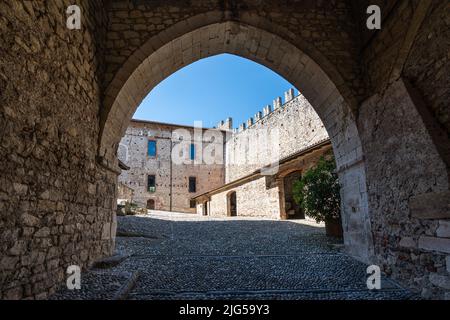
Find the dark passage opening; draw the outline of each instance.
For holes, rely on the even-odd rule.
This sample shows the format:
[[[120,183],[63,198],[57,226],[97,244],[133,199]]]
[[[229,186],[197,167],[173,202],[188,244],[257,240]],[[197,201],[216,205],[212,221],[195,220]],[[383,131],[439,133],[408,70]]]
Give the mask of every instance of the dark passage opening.
[[[300,170],[295,172],[291,173],[284,178],[285,206],[286,215],[287,219],[305,219],[305,215],[299,204],[294,201],[293,194],[293,186],[295,182],[301,179],[301,174]]]
[[[237,216],[237,205],[236,192],[232,191],[228,196],[228,216],[234,217],[232,216]]]
[[[153,199],[149,199],[147,202],[147,209],[151,210],[155,210],[155,200]]]

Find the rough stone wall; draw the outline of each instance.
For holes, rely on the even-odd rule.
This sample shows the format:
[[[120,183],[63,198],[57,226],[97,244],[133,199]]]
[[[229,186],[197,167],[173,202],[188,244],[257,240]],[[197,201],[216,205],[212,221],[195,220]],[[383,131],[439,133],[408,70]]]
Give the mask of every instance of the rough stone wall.
[[[435,201],[442,218],[448,204],[449,151],[450,147],[448,142],[449,122],[450,80],[448,76],[450,69],[450,58],[448,54],[450,43],[450,3],[446,1],[397,1],[390,15],[383,23],[382,30],[376,33],[363,49],[363,60],[370,96],[361,106],[358,121],[366,165],[370,213],[372,224],[374,248],[374,261],[382,266],[384,270],[410,287],[420,291],[423,297],[448,298],[450,294],[448,267],[445,259],[450,247],[449,235],[446,231],[447,220],[416,218],[413,211],[426,216]],[[419,210],[413,207],[411,200],[421,196]],[[440,204],[436,200],[439,194],[444,194],[447,199]],[[428,117],[428,112],[434,116]]]
[[[401,75],[420,91],[426,102],[428,107],[446,130],[450,132],[449,104],[450,96],[450,80],[447,76],[450,72],[450,58],[447,53],[450,45],[450,3],[446,1],[423,1],[422,4],[429,2],[429,7],[420,8],[421,1],[397,1],[398,5],[393,8],[388,19],[383,22],[382,29],[363,49],[363,53],[367,85],[370,89],[368,93],[378,92],[385,89],[387,85],[398,79]],[[410,30],[418,26],[417,35]],[[421,13],[424,17],[423,22],[418,17]],[[403,52],[407,52],[406,57]]]
[[[170,128],[141,123],[132,122],[129,127],[119,146],[120,158],[130,169],[121,173],[118,180],[134,190],[134,197],[133,201],[143,207],[146,207],[148,198],[155,200],[155,209],[162,210],[170,210],[170,172],[171,156],[170,152],[171,148],[171,132]],[[150,138],[157,140],[157,159],[149,158],[147,154],[148,142]],[[153,173],[156,177],[156,192],[152,193],[147,191],[147,176]]]
[[[449,238],[450,234],[446,228],[448,221],[426,220],[412,217],[409,201],[411,197],[427,193],[435,193],[448,191],[448,183],[446,167],[433,144],[423,122],[419,120],[419,115],[412,99],[403,82],[399,80],[389,87],[383,95],[376,95],[363,104],[359,120],[366,160],[369,202],[374,240],[375,258],[387,273],[422,292],[423,297],[437,297],[444,298],[444,291],[450,289],[447,285],[450,281],[445,262],[446,254],[450,253],[450,240],[440,238]]]
[[[237,216],[244,217],[255,217],[273,219],[280,219],[280,211],[278,189],[276,186],[268,188],[266,184],[266,177],[262,177],[258,179],[244,184],[238,187],[211,196],[211,200],[209,203],[209,215],[214,216],[219,216],[223,217],[227,215],[227,196],[229,192],[234,191],[236,192]]]
[[[234,134],[227,140],[226,147],[226,182],[230,182],[253,172],[263,167],[290,155],[318,142],[328,138],[327,132],[322,122],[316,112],[306,99],[301,94],[293,99],[285,102],[285,104],[276,108],[270,113],[258,120],[244,130]],[[251,121],[255,121],[254,117]]]
[[[107,58],[108,63],[104,88],[106,88],[125,61],[149,39],[162,31],[167,30],[179,22],[194,17],[198,17],[189,27],[199,26],[205,23],[219,22],[225,20],[246,20],[256,24],[261,19],[267,19],[290,32],[297,37],[300,30],[302,40],[306,43],[315,43],[320,51],[324,53],[327,59],[339,69],[345,79],[349,81],[354,92],[360,95],[359,68],[356,60],[358,49],[357,36],[351,15],[352,11],[350,4],[345,1],[311,1],[289,2],[244,0],[234,1],[204,0],[187,2],[181,1],[155,1],[150,3],[136,2],[129,0],[116,0],[111,2],[107,9],[110,23],[107,38],[108,53]],[[221,17],[218,21],[214,21],[216,16]]]
[[[63,282],[68,265],[86,266],[100,257],[110,254],[113,248],[116,178],[115,174],[105,171],[96,164],[97,145],[99,133],[99,121],[98,117],[100,102],[99,88],[102,50],[101,42],[94,41],[105,31],[106,22],[101,3],[93,1],[78,1],[86,18],[81,31],[71,31],[66,28],[66,17],[67,1],[0,1],[0,229],[0,299],[19,298],[44,299]]]
[[[173,176],[173,182],[174,186],[173,191],[173,204],[172,211],[195,213],[197,208],[190,208],[190,202],[191,198],[206,191],[219,186],[224,183],[224,167],[222,164],[218,165],[185,165],[181,166],[179,165],[174,167]],[[188,176],[196,177],[197,188],[195,193],[188,193]]]
[[[188,19],[152,38],[129,58],[120,70],[107,90],[105,100],[106,105],[112,105],[111,111],[107,116],[103,133],[100,142],[99,154],[106,159],[115,158],[115,146],[126,129],[127,123],[122,119],[131,117],[137,104],[155,85],[178,69],[202,58],[226,52],[242,56],[265,65],[283,76],[297,87],[302,89],[302,93],[318,113],[331,139],[343,186],[342,191],[344,224],[348,221],[346,229],[345,242],[350,253],[368,262],[372,252],[371,239],[366,190],[364,158],[354,113],[355,101],[347,84],[320,52],[302,42],[301,37],[281,32],[283,37],[278,36],[280,30],[270,22],[259,17],[242,15],[242,23],[232,21],[213,23],[223,19],[223,13],[208,15]],[[255,27],[246,23],[252,23]]]
[[[126,185],[122,183],[118,183],[118,188],[117,201],[118,205],[120,203],[127,202],[131,202],[133,201],[134,193],[134,189],[133,189]]]
[[[228,203],[227,198],[231,192],[236,192],[237,212],[237,216],[262,218],[269,219],[282,219],[289,218],[284,214],[286,206],[286,200],[285,196],[290,194],[294,182],[304,171],[309,169],[316,165],[321,156],[332,155],[331,147],[327,146],[313,151],[302,156],[282,164],[276,174],[268,176],[257,176],[253,179],[245,182],[241,182],[237,185],[232,187],[228,186],[222,191],[216,193],[212,193],[208,202],[208,215],[226,217],[228,213]],[[203,204],[202,202],[197,208],[197,213],[203,214]],[[294,172],[298,174],[295,176],[289,176]]]
[[[350,2],[353,10],[353,17],[359,26],[365,26],[367,17],[367,8],[371,5],[378,5],[381,9],[381,13],[382,27],[389,18],[392,11],[402,0],[356,0]],[[361,46],[364,47],[370,44],[371,40],[378,30],[370,30],[363,27],[359,30],[355,30],[355,32],[360,33],[361,42]]]
[[[414,12],[414,1],[398,1],[399,5],[394,9],[390,19],[384,19],[381,30],[374,34],[372,31],[371,37],[377,40],[368,41],[362,49],[363,58],[364,58],[367,86],[371,88],[371,92],[376,92],[380,90],[389,82],[395,63],[409,28],[404,27],[410,23]]]
[[[274,102],[274,106],[269,108],[266,106],[264,111],[252,118],[245,124],[241,124],[237,132],[228,137],[226,144],[226,159],[225,174],[227,183],[231,182],[251,173],[265,166],[278,161],[305,148],[328,138],[327,132],[317,114],[307,100],[301,95],[293,97],[293,91],[288,91],[285,96],[285,103],[281,104],[281,98],[277,98]],[[279,219],[280,215],[279,191],[277,186],[268,186],[264,177],[233,189],[237,193],[238,215]],[[209,205],[210,214],[223,216],[227,214],[227,204],[226,199],[228,191],[213,196]]]
[[[432,1],[432,5],[430,9],[427,17],[418,33],[413,46],[404,67],[404,75],[413,86],[418,89],[421,95],[427,103],[427,107],[433,112],[436,118],[450,134],[450,76],[450,57],[449,53],[450,41],[450,2],[446,1]]]
[[[194,128],[167,125],[149,122],[132,121],[119,147],[119,157],[130,169],[121,173],[119,181],[134,189],[134,202],[145,207],[148,199],[155,199],[155,210],[161,210],[196,213],[196,208],[190,208],[190,198],[220,186],[224,183],[224,172],[223,157],[220,163],[214,164],[208,164],[204,161],[198,164],[191,163],[179,164],[172,160],[172,152],[176,152],[179,141],[175,138],[174,131],[182,129],[187,131],[196,147],[196,160],[200,161],[202,150],[206,153],[208,149],[216,146],[223,152],[223,143],[218,140],[211,142],[206,134],[199,138],[194,136]],[[157,158],[149,157],[147,153],[148,140],[157,140]],[[156,192],[147,192],[147,176],[153,173],[156,177]],[[188,188],[189,177],[196,177],[196,193],[190,193]],[[225,140],[221,131],[213,130],[220,136]]]
[[[443,166],[438,166],[429,171],[424,160],[436,164],[435,153],[411,152],[402,146],[388,150],[383,145],[395,145],[402,133],[406,139],[416,135],[418,139],[412,146],[427,149],[432,142],[412,130],[422,117],[409,111],[412,104],[395,106],[384,91],[396,98],[404,95],[403,88],[395,83],[401,75],[410,80],[423,96],[427,106],[448,132],[449,68],[448,45],[448,1],[432,1],[416,36],[413,30],[420,18],[420,7],[429,1],[399,1],[385,22],[381,32],[377,32],[362,46],[358,39],[358,28],[351,17],[348,2],[334,1],[300,1],[288,6],[286,2],[234,1],[152,2],[136,8],[131,1],[111,1],[108,10],[107,52],[102,50],[102,34],[105,30],[101,2],[80,0],[85,18],[82,31],[68,31],[65,27],[65,0],[49,1],[1,1],[0,6],[1,170],[1,242],[0,279],[1,297],[29,297],[42,298],[62,280],[66,265],[74,263],[84,266],[111,249],[114,222],[115,176],[96,165],[95,159],[100,128],[118,91],[136,66],[123,64],[128,60],[139,64],[149,54],[141,44],[156,34],[156,49],[186,33],[207,24],[229,20],[256,25],[306,52],[313,62],[295,51],[282,51],[265,36],[254,55],[281,74],[296,74],[299,78],[290,78],[309,98],[320,97],[313,104],[327,127],[336,155],[341,179],[347,188],[342,189],[347,248],[357,251],[369,251],[371,238],[369,213],[374,209],[373,219],[382,219],[374,225],[376,255],[385,268],[412,286],[426,286],[423,295],[443,296],[446,283],[443,254],[449,248],[445,220],[396,222],[395,214],[405,218],[411,209],[406,199],[418,192],[410,185],[418,178],[417,190],[433,191],[445,189],[436,175]],[[332,87],[321,82],[320,70],[325,72],[344,97],[373,97],[363,103],[358,122],[370,128],[360,144],[358,130],[342,106],[353,101],[340,99]],[[189,41],[172,43],[169,53],[178,47],[183,59],[167,62],[173,71],[198,53],[194,47],[205,42],[195,43]],[[237,54],[246,51],[240,46],[256,31],[236,32],[236,24],[226,24],[231,39],[235,34],[245,38],[234,43]],[[405,125],[398,123],[401,133],[396,136],[382,110],[405,118]],[[292,69],[290,52],[304,63],[310,72]],[[111,89],[112,95],[104,98],[105,108],[99,110],[101,93],[98,87]],[[391,155],[394,164],[379,161],[376,148]],[[408,240],[407,233],[415,234],[413,227],[420,224],[425,235]],[[412,247],[406,254],[401,253],[398,235],[405,235],[402,246],[409,242]],[[400,165],[399,158],[418,166],[409,173]],[[152,68],[162,79],[164,72],[157,62]],[[384,228],[393,232],[394,239],[383,237]],[[386,177],[382,168],[392,168],[394,175]],[[389,205],[397,210],[383,219]],[[112,126],[107,133],[121,139]],[[368,207],[366,176],[371,193]],[[125,113],[121,109],[118,118],[123,122]],[[102,68],[102,56],[106,56],[107,66]],[[430,176],[416,176],[422,170]],[[382,102],[393,107],[384,110]],[[364,73],[360,72],[361,63],[365,64]],[[105,80],[100,79],[104,69],[106,73]],[[415,253],[415,244],[422,250]],[[189,22],[175,26],[181,20]],[[366,79],[361,87],[361,75]],[[298,66],[305,67],[295,59]]]

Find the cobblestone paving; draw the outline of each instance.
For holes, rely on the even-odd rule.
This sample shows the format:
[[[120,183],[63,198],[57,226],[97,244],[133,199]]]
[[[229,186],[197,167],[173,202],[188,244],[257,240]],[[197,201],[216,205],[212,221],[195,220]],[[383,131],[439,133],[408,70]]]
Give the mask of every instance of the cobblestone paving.
[[[139,276],[137,282],[128,294],[127,299],[416,299],[415,295],[404,289],[391,280],[383,277],[381,290],[369,291],[366,286],[366,266],[338,250],[339,242],[324,235],[324,228],[313,223],[294,221],[280,221],[237,218],[215,219],[190,215],[156,212],[148,216],[118,217],[118,235],[116,249],[118,255],[129,256],[123,262],[107,270],[90,270],[82,279],[82,290],[78,293],[62,291],[55,295],[53,299],[110,299],[114,296],[112,288],[123,287],[127,280],[125,276],[137,272]]]

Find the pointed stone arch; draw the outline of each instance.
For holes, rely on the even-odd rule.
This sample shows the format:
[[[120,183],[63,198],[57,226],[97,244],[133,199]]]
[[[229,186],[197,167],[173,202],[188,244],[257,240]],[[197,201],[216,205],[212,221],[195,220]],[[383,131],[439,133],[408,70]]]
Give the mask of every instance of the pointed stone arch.
[[[372,239],[366,192],[359,192],[366,189],[364,162],[361,145],[353,111],[356,104],[356,99],[336,69],[312,45],[300,43],[302,49],[281,37],[260,27],[234,21],[225,21],[196,28],[193,22],[177,25],[174,30],[166,30],[160,35],[147,41],[141,48],[130,57],[107,88],[101,122],[101,133],[99,139],[99,159],[104,166],[115,168],[117,147],[136,109],[144,98],[156,85],[176,71],[200,59],[223,53],[233,54],[261,64],[276,72],[295,85],[308,100],[320,117],[331,139],[343,189],[343,221],[345,236],[345,241],[350,252],[364,261],[368,261],[372,254]]]

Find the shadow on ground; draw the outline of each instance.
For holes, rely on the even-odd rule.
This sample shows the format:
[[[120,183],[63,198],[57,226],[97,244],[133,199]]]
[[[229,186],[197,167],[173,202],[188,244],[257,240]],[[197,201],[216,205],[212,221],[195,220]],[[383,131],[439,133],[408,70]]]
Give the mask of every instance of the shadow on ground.
[[[382,277],[382,290],[372,291],[367,289],[366,266],[337,249],[341,244],[338,239],[326,237],[323,227],[294,221],[282,221],[233,218],[218,219],[189,215],[159,213],[154,215],[118,217],[118,225],[116,245],[116,254],[120,261],[109,268],[93,268],[84,274],[81,291],[61,290],[53,299],[113,299],[119,297],[130,299],[410,299],[416,297],[386,277]]]

